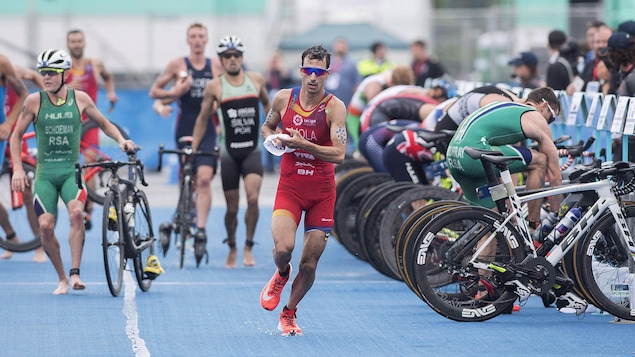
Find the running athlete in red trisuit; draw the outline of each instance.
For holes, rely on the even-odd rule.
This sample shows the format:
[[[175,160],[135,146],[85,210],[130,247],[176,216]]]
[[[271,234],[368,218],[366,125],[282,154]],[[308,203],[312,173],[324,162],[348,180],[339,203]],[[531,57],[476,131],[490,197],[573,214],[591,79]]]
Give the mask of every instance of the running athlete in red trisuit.
[[[283,154],[280,167],[280,176],[272,218],[272,232],[274,243],[273,255],[277,270],[261,292],[260,300],[263,308],[272,311],[278,306],[282,289],[291,276],[291,257],[295,245],[296,231],[304,211],[304,233],[302,253],[289,298],[281,313],[278,327],[284,335],[301,335],[302,331],[296,324],[297,305],[313,285],[318,261],[325,248],[333,223],[335,196],[334,163],[340,163],[344,160],[347,140],[345,123],[346,109],[342,101],[324,90],[324,84],[329,75],[330,55],[322,46],[314,46],[303,52],[300,70],[303,86],[279,91],[273,99],[272,107],[261,130],[263,139],[274,134],[278,125],[282,123],[282,134],[288,134],[273,141],[293,151]]]

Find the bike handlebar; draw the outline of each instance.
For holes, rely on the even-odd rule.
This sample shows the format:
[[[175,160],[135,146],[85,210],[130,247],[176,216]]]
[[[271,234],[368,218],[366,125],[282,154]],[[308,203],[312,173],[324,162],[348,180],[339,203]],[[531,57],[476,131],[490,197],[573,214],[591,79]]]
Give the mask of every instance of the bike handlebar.
[[[96,167],[100,167],[107,170],[114,172],[118,169],[125,166],[133,166],[138,167],[139,179],[143,186],[148,186],[148,184],[145,180],[144,171],[144,166],[140,159],[134,157],[134,153],[129,154],[130,161],[103,161],[92,163],[85,164],[81,164],[78,162],[75,163],[75,178],[77,186],[81,189],[83,189],[83,186],[81,178],[81,171],[83,168]]]
[[[196,156],[200,156],[217,157],[219,148],[215,146],[215,150],[213,152],[197,151],[193,151],[191,147],[187,146],[182,149],[165,149],[163,144],[159,144],[159,156],[157,170],[160,172],[162,168],[162,158],[163,154],[174,154],[181,155],[185,156],[186,160],[190,160],[196,157]]]

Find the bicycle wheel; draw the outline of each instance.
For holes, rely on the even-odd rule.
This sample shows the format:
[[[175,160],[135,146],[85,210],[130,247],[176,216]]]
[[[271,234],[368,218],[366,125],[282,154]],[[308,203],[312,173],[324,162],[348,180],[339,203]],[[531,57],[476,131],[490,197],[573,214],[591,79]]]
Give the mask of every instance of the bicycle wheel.
[[[19,239],[19,243],[14,240],[8,240],[4,237],[0,237],[0,248],[13,252],[27,252],[35,249],[41,246],[41,242],[39,234],[39,229],[37,219],[33,210],[33,196],[31,191],[23,193],[23,206],[15,210],[11,208],[11,190],[9,189],[0,194],[1,202],[7,213],[8,219],[12,226],[16,235]],[[23,162],[23,166],[25,173],[32,183],[35,176],[35,167],[29,164]],[[10,187],[10,175],[2,175],[2,181],[1,185],[5,187]],[[28,187],[32,190],[32,184]]]
[[[590,229],[588,233],[579,243],[581,247],[580,252],[576,257],[579,270],[585,287],[597,303],[597,307],[621,319],[630,320],[635,320],[635,306],[631,305],[629,298],[629,284],[635,284],[635,281],[629,280],[635,275],[635,260],[632,256],[627,243],[622,240],[619,234],[619,227],[611,213],[607,213],[600,218]],[[635,216],[635,206],[629,205],[624,208],[625,217],[632,225],[632,221]]]
[[[360,246],[359,237],[357,233],[357,226],[356,217],[361,203],[365,196],[381,183],[392,180],[388,174],[371,172],[364,172],[344,187],[341,192],[337,197],[334,212],[334,230],[339,238],[340,243],[352,254],[362,260],[366,261],[367,259]]]
[[[379,272],[387,276],[396,280],[402,280],[398,274],[394,274],[387,266],[380,251],[379,242],[379,226],[381,222],[381,218],[392,200],[403,192],[408,190],[417,185],[410,182],[394,182],[388,181],[379,185],[370,193],[365,198],[356,217],[360,247],[364,254],[368,259],[367,261]]]
[[[440,187],[417,185],[398,196],[389,203],[379,222],[379,249],[383,259],[387,266],[391,271],[402,279],[397,263],[395,251],[396,247],[397,234],[401,226],[404,222],[415,210],[415,208],[422,207],[438,201],[456,200],[461,196],[457,193]]]
[[[120,156],[123,160],[127,161],[127,157],[123,158],[124,153],[120,150],[118,144],[100,130],[99,133],[99,146],[90,145],[83,141],[81,142],[82,154],[81,160],[83,164],[88,159],[94,161],[104,161],[111,160],[111,158]],[[106,172],[96,166],[95,168],[84,168],[82,174],[86,184],[88,198],[98,204],[103,205],[105,193],[108,191],[107,182],[108,177],[103,177]],[[82,136],[88,131],[98,127],[97,123],[92,120],[88,120],[82,124]],[[111,122],[121,133],[125,139],[130,139],[128,133],[118,124]],[[120,174],[123,177],[127,177],[127,172],[128,168],[122,167]]]
[[[134,234],[133,241],[136,249],[138,249],[138,253],[134,258],[134,267],[136,279],[142,292],[147,292],[150,288],[152,280],[146,277],[143,271],[150,255],[154,255],[154,237],[150,209],[146,195],[143,191],[137,191],[134,196],[135,219],[134,224]]]
[[[501,233],[494,233],[501,223],[500,214],[484,208],[472,206],[464,206],[445,211],[433,220],[418,234],[414,245],[417,249],[414,254],[415,260],[414,274],[417,286],[424,299],[433,310],[447,318],[458,321],[482,321],[490,319],[508,310],[518,297],[515,293],[504,289],[502,282],[491,270],[479,270],[472,267],[471,260],[486,238],[493,239],[478,256],[477,261],[486,264],[491,262],[503,266],[522,261],[525,255],[523,249],[521,236],[512,223],[508,222]],[[435,274],[430,274],[428,266],[444,268]],[[479,292],[480,287],[486,288],[487,293]],[[439,280],[444,280],[446,284],[438,285]],[[483,295],[477,298],[477,293]]]
[[[354,159],[345,159],[341,164],[335,165],[334,172],[336,181],[345,173],[357,168],[370,168],[370,165],[366,162]]]
[[[123,279],[123,274],[126,261],[124,253],[124,240],[121,209],[118,199],[113,192],[108,191],[104,199],[102,227],[102,245],[105,268],[106,278],[110,292],[114,296],[118,296],[121,290]]]
[[[179,200],[176,226],[178,231],[177,239],[180,239],[179,254],[179,266],[182,270],[184,266],[185,253],[186,249],[186,244],[191,235],[190,229],[192,224],[192,213],[193,205],[191,187],[191,179],[189,176],[183,178]]]
[[[418,296],[423,299],[415,285],[414,281],[413,268],[414,263],[413,252],[415,248],[414,243],[414,239],[427,223],[439,214],[444,211],[460,205],[466,205],[466,203],[458,201],[436,201],[419,208],[410,215],[406,219],[399,229],[395,241],[395,258],[399,274],[410,289]]]

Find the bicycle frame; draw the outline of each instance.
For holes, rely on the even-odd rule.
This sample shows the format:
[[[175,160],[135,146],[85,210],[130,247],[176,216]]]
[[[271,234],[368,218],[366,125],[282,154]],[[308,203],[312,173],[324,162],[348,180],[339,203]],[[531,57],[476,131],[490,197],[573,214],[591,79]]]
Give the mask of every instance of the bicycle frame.
[[[494,233],[504,233],[505,226],[511,219],[516,218],[517,228],[523,237],[525,247],[531,249],[531,253],[535,258],[537,254],[526,220],[523,215],[521,204],[531,200],[540,199],[555,195],[586,191],[594,191],[598,194],[599,198],[585,213],[580,219],[578,223],[574,225],[564,237],[549,250],[545,257],[552,265],[556,266],[578,240],[582,238],[593,224],[609,210],[620,228],[619,230],[621,239],[627,244],[631,253],[633,260],[635,260],[635,244],[631,235],[620,204],[611,190],[613,185],[609,179],[603,179],[596,182],[573,184],[552,188],[529,194],[519,197],[514,188],[509,170],[504,170],[499,173],[504,184],[491,188],[493,197],[502,198],[500,190],[505,190],[504,194],[509,198],[512,206],[504,220]],[[471,261],[476,268],[483,269],[489,269],[489,265],[477,262],[477,258],[491,241],[495,238],[495,234],[491,234],[473,256]],[[508,237],[513,235],[504,235]]]
[[[81,190],[82,187],[81,174],[82,167],[98,167],[104,171],[110,171],[111,175],[108,181],[107,185],[110,191],[112,191],[119,200],[122,209],[124,203],[132,202],[132,197],[134,193],[138,189],[136,185],[137,177],[143,186],[148,186],[144,178],[142,165],[139,159],[127,162],[117,161],[106,161],[81,165],[76,162],[76,181]],[[149,245],[153,244],[153,241],[147,241],[138,246],[136,244],[130,235],[130,228],[125,220],[121,223],[124,225],[125,258],[133,258],[137,255]],[[118,173],[118,168],[128,165],[129,169],[128,179],[120,177]],[[125,185],[125,190],[120,189],[121,184]],[[128,156],[132,159],[132,154]]]

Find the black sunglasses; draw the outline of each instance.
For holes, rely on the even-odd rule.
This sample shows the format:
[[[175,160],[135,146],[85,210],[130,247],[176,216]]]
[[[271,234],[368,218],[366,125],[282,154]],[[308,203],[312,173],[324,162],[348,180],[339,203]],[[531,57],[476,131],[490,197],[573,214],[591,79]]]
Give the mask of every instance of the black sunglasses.
[[[236,58],[240,58],[242,57],[242,53],[236,52],[232,53],[224,53],[220,56],[225,59],[229,59],[233,57]]]

